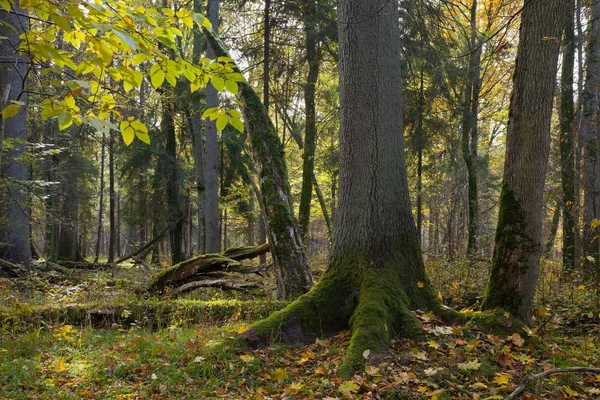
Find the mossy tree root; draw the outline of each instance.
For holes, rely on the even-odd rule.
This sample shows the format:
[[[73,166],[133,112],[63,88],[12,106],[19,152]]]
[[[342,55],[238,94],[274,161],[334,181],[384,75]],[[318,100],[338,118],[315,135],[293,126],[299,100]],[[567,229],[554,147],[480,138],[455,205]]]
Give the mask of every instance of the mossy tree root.
[[[417,287],[417,282],[404,282],[401,272],[402,258],[396,258],[392,261],[375,267],[357,257],[333,258],[330,267],[316,286],[309,292],[290,304],[284,309],[253,325],[240,338],[253,347],[260,346],[276,341],[297,345],[313,342],[316,337],[322,337],[349,328],[352,334],[349,346],[339,367],[340,376],[347,378],[364,362],[363,352],[368,349],[372,355],[386,352],[390,345],[391,339],[398,335],[417,340],[424,338],[424,331],[418,320],[411,311],[423,307],[438,314],[445,320],[453,320],[457,314],[443,309],[426,280],[418,292],[411,292],[410,299],[407,294],[409,285]]]

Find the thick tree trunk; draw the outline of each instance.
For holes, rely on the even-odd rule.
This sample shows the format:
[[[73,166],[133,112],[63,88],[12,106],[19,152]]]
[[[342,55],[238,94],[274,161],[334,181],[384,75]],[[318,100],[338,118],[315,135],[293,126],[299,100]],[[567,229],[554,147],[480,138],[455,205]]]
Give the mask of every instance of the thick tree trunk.
[[[0,258],[24,265],[30,265],[32,258],[30,240],[30,226],[28,204],[28,192],[22,183],[28,179],[28,168],[26,163],[17,160],[25,153],[28,130],[26,105],[20,107],[19,113],[11,118],[2,120],[2,133],[5,139],[15,139],[14,146],[0,164],[0,173],[3,177],[3,181],[0,187]],[[0,92],[7,93],[7,104],[14,99],[27,104],[27,93],[24,92],[30,65],[28,57],[17,54],[21,42],[20,35],[28,29],[29,21],[24,12],[19,6],[19,1],[17,0],[14,9],[15,13],[0,12],[0,19],[3,23],[0,27],[0,34],[4,37],[0,42],[0,53],[5,61],[0,65]]]
[[[265,108],[253,88],[246,82],[240,82],[239,87],[238,99],[242,102],[242,110],[248,134],[254,154],[255,166],[259,176],[261,196],[259,200],[266,216],[268,224],[269,242],[271,246],[278,296],[282,298],[292,298],[308,291],[312,286],[312,275],[304,249],[294,214],[291,193],[287,173],[287,167],[281,142]],[[216,52],[216,56],[228,56],[225,46],[212,31],[204,29],[205,33]]]
[[[205,191],[204,195],[205,201],[205,235],[206,251],[209,253],[219,253],[221,249],[221,239],[219,231],[218,187],[218,133],[216,127],[216,121],[211,121],[208,117],[205,121],[206,131],[205,158]],[[219,0],[209,0],[207,15],[212,25],[214,31],[218,33],[219,23]],[[218,107],[218,94],[215,88],[209,83],[206,89],[206,104],[207,108]],[[209,43],[208,52],[208,58],[215,58],[215,52]]]
[[[574,109],[573,88],[576,44],[575,39],[573,15],[574,15],[574,0],[568,1],[569,17],[565,25],[562,52],[561,90],[560,97],[560,132],[559,139],[561,163],[561,180],[563,200],[563,238],[562,247],[563,271],[568,272],[574,271],[575,263],[575,243],[576,233],[575,206],[575,133],[573,126],[575,110]]]
[[[293,343],[312,341],[315,337],[349,327],[353,330],[350,345],[340,366],[340,374],[346,376],[363,359],[363,351],[382,352],[386,350],[393,335],[400,333],[412,337],[421,337],[422,329],[410,310],[418,308],[439,311],[440,306],[426,275],[410,203],[403,150],[402,99],[400,69],[400,51],[397,3],[381,0],[366,2],[355,0],[339,0],[338,5],[338,20],[340,43],[340,104],[341,140],[340,191],[333,248],[329,267],[315,288],[285,308],[251,327],[242,336],[251,343],[260,343],[276,337]]]
[[[478,120],[479,98],[481,83],[480,77],[481,61],[481,45],[479,39],[479,34],[477,28],[477,0],[473,0],[471,10],[470,20],[471,36],[469,46],[470,58],[465,90],[465,98],[463,106],[462,137],[462,154],[467,169],[468,183],[468,236],[467,253],[470,257],[477,252],[478,226],[478,181],[477,177],[478,145]]]
[[[499,214],[490,279],[482,305],[483,309],[502,308],[529,322],[539,273],[539,262],[542,251],[541,239],[543,191],[550,146],[550,126],[558,56],[560,48],[560,37],[567,13],[567,0],[530,0],[523,9],[520,31],[520,38],[510,108],[507,137],[507,144],[503,183],[499,204]]]
[[[600,85],[600,2],[595,1],[590,4],[591,12],[590,25],[588,33],[589,37],[586,52],[586,64],[587,62],[585,85],[583,93],[583,111],[580,135],[583,148],[584,165],[583,170],[584,200],[584,216],[583,245],[585,254],[584,261],[584,272],[587,277],[594,276],[600,267],[600,153],[600,118],[598,110],[600,103],[599,95]]]
[[[304,89],[305,112],[306,116],[303,161],[303,167],[302,186],[300,195],[299,218],[299,226],[304,242],[306,240],[310,219],[310,213],[314,174],[314,161],[317,131],[316,126],[316,115],[315,96],[320,64],[317,50],[316,9],[315,0],[309,0],[304,2],[304,24],[306,53],[308,65],[308,74]]]

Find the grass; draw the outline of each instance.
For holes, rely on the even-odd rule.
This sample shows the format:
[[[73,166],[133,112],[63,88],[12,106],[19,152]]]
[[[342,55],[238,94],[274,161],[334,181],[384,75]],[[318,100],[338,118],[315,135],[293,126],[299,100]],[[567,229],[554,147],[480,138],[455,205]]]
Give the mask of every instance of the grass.
[[[251,322],[284,305],[279,302],[265,300],[264,295],[231,297],[215,290],[178,299],[161,300],[133,294],[134,271],[123,271],[116,281],[108,275],[84,273],[71,283],[40,276],[26,281],[0,280],[0,399],[286,399],[501,399],[513,390],[525,375],[556,367],[597,366],[600,359],[595,288],[576,281],[567,283],[559,275],[555,264],[543,265],[536,311],[536,325],[533,330],[547,346],[542,350],[529,344],[528,338],[510,333],[510,319],[504,319],[507,330],[490,333],[477,324],[448,327],[428,314],[416,313],[427,334],[425,342],[396,340],[387,355],[365,354],[365,367],[348,382],[337,377],[337,370],[350,337],[347,331],[297,349],[279,345],[256,350],[247,349],[233,339]],[[475,307],[484,271],[463,272],[464,264],[456,260],[452,263],[429,263],[429,272],[446,302],[460,308]],[[528,390],[529,399],[594,399],[600,397],[600,375],[566,374],[532,383]],[[100,308],[113,311],[113,319],[101,328],[85,316]]]

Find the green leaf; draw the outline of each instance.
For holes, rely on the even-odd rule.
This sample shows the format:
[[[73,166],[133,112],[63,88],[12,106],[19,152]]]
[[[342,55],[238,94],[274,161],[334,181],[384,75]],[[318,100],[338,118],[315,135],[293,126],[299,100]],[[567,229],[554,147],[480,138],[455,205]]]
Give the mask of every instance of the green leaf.
[[[124,139],[125,144],[129,146],[133,141],[135,137],[135,131],[134,129],[128,121],[122,121],[120,125],[120,129],[122,133],[123,141]]]
[[[241,120],[237,118],[233,117],[232,116],[229,120],[229,122],[234,128],[243,133],[245,128],[245,126]]]
[[[228,91],[233,94],[236,95],[238,94],[238,83],[231,80],[226,80],[225,82],[225,86]]]
[[[135,51],[137,48],[137,44],[134,38],[128,34],[117,29],[112,28],[112,31],[127,45],[130,49]]]
[[[132,64],[135,66],[142,64],[145,60],[146,62],[147,57],[145,54],[141,53],[139,53],[134,56],[132,60]]]
[[[165,73],[158,64],[156,64],[151,67],[150,75],[151,73],[151,82],[154,88],[157,89],[162,85],[165,79]]]
[[[2,112],[2,117],[3,119],[7,119],[12,117],[18,114],[20,110],[20,106],[13,104],[8,104],[10,105],[6,106]]]
[[[73,121],[72,113],[64,111],[59,114],[58,115],[59,128],[61,131],[67,128],[72,125]]]
[[[213,76],[212,78],[211,76],[211,82],[213,86],[218,92],[222,92],[223,91],[225,87],[225,83],[223,79],[217,76]]]
[[[11,4],[10,1],[6,0],[0,0],[0,6],[5,10],[8,12],[10,12],[11,8]]]
[[[218,132],[222,132],[225,127],[226,127],[228,118],[227,119],[227,115],[223,114],[217,118],[216,125]]]

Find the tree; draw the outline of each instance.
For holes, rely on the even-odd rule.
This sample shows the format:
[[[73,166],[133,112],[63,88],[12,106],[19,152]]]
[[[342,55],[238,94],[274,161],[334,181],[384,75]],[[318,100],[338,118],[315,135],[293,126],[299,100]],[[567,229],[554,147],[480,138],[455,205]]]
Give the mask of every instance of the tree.
[[[575,266],[576,233],[575,200],[575,132],[573,125],[575,111],[573,96],[573,81],[575,61],[575,52],[576,46],[574,21],[573,17],[575,9],[574,0],[569,0],[568,5],[568,11],[569,17],[565,23],[563,39],[560,103],[560,130],[559,141],[561,164],[561,176],[563,207],[563,241],[562,246],[563,270],[567,272],[572,271]]]
[[[255,324],[242,337],[254,344],[264,343],[272,338],[279,338],[292,343],[312,341],[317,336],[350,327],[352,331],[352,338],[339,372],[346,376],[361,359],[364,351],[383,352],[389,345],[391,337],[400,332],[410,337],[420,337],[422,329],[410,309],[442,310],[425,272],[419,241],[411,210],[403,151],[402,93],[400,71],[400,50],[397,3],[381,0],[366,2],[355,0],[340,0],[338,4],[338,24],[340,43],[340,94],[341,120],[340,191],[333,248],[328,269],[314,288],[284,309]]]
[[[13,10],[17,12],[11,13],[0,9],[0,31],[3,38],[0,42],[0,55],[3,61],[0,67],[0,91],[3,105],[0,140],[0,201],[0,258],[26,265],[31,264],[30,226],[28,204],[28,192],[25,184],[28,177],[28,166],[24,161],[19,159],[25,153],[28,130],[26,107],[17,107],[27,103],[27,94],[24,90],[30,68],[30,63],[27,56],[19,54],[21,43],[20,35],[27,31],[29,26],[29,21],[23,9],[21,9],[17,0]],[[1,156],[3,149],[9,141],[11,146],[5,158]]]
[[[524,3],[521,20],[520,35],[510,108],[503,182],[499,203],[499,213],[490,278],[482,305],[483,309],[502,308],[529,322],[539,271],[539,262],[542,251],[541,234],[544,184],[550,148],[550,126],[561,33],[565,22],[568,1],[556,0],[549,2],[545,0],[531,0]]]
[[[218,191],[218,149],[217,128],[215,120],[207,119],[206,124],[205,165],[205,191],[204,195],[205,201],[205,235],[206,251],[209,253],[219,253],[221,250],[221,240],[219,226]],[[215,32],[218,32],[219,20],[219,0],[209,0],[207,14]],[[213,84],[208,84],[206,88],[206,106],[210,108],[218,106],[218,94]],[[208,53],[208,58],[214,58],[214,50],[209,44]]]
[[[598,96],[598,88],[600,84],[600,2],[594,1],[590,4],[591,12],[589,35],[586,52],[586,72],[585,85],[582,96],[583,106],[581,132],[581,139],[583,146],[584,165],[583,169],[584,203],[584,218],[583,245],[586,257],[584,261],[585,273],[590,277],[595,270],[596,274],[600,265],[600,177],[599,171],[600,165],[600,119],[597,111],[600,104]]]

